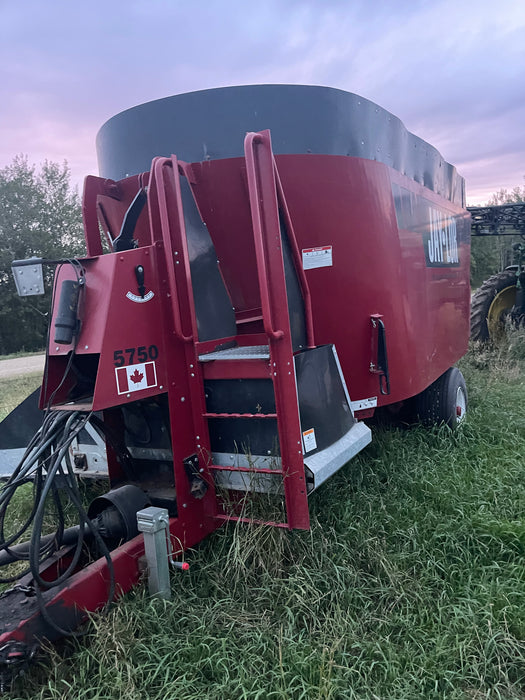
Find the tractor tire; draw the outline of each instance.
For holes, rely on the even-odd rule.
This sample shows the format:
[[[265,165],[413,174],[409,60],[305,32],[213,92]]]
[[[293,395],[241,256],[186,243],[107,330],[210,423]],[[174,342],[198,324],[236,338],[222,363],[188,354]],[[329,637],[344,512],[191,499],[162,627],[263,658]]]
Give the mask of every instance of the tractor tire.
[[[417,415],[420,422],[428,427],[444,423],[452,429],[456,429],[465,419],[468,405],[468,396],[464,377],[459,369],[452,367],[442,375],[417,397],[416,404]]]
[[[485,281],[472,298],[470,324],[472,340],[486,343],[490,341],[496,341],[505,335],[505,318],[515,304],[517,279],[515,270],[504,270]]]

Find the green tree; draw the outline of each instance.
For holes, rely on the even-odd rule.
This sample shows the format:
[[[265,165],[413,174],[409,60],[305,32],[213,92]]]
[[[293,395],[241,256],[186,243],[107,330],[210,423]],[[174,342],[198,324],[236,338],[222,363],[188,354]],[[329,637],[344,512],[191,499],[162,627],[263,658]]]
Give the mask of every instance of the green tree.
[[[512,244],[519,239],[513,236],[487,236],[485,237],[472,237],[471,254],[471,286],[477,288],[485,280],[502,269],[509,264],[508,255],[512,248]],[[486,204],[488,206],[525,202],[525,186],[516,186],[510,191],[503,188],[492,195]]]
[[[488,205],[499,205],[513,203],[520,203],[525,201],[525,185],[523,186],[515,186],[510,192],[506,189],[502,188],[491,197],[488,202]]]
[[[66,163],[62,165],[46,161],[38,168],[29,164],[26,157],[17,156],[10,165],[0,170],[0,355],[23,350],[41,350],[45,345],[49,313],[52,269],[47,274],[46,295],[18,298],[11,270],[12,260],[35,256],[53,258],[78,256],[83,251],[83,241],[80,200],[77,191],[71,186],[69,169]]]

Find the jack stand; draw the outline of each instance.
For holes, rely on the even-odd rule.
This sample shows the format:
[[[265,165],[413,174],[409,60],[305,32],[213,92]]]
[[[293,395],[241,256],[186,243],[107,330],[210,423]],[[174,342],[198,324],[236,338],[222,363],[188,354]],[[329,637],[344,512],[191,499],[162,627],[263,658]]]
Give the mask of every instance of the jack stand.
[[[149,507],[137,512],[137,520],[138,530],[144,534],[145,553],[148,566],[148,579],[149,593],[153,596],[159,597],[169,600],[171,596],[171,592],[169,572],[169,552],[168,548],[169,534],[169,516],[167,510],[159,507]]]

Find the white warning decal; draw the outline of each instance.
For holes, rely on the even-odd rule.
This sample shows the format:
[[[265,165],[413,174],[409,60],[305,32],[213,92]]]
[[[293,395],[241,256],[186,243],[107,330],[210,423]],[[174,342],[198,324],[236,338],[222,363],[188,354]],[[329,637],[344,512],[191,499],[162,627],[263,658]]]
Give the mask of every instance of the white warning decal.
[[[350,405],[352,412],[357,411],[364,410],[377,407],[377,396],[363,399],[355,401],[352,401]]]
[[[142,363],[115,368],[117,391],[119,395],[121,394],[133,392],[156,386],[157,382],[155,362],[150,362]]]
[[[303,431],[302,436],[303,434],[304,452],[306,453],[311,451],[317,448],[316,440],[315,436],[315,432],[313,428],[309,429],[310,430]]]
[[[302,255],[303,269],[306,270],[323,267],[328,267],[333,265],[332,252],[332,245],[328,246],[324,246],[305,249],[302,249]]]

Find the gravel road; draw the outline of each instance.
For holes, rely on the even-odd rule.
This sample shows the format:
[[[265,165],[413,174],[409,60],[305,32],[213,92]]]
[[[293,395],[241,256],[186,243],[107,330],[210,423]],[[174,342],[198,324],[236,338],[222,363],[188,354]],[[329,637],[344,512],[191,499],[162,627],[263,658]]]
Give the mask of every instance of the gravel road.
[[[38,372],[44,372],[45,354],[39,354],[37,355],[30,356],[8,359],[4,360],[0,360],[0,379],[9,377]]]

